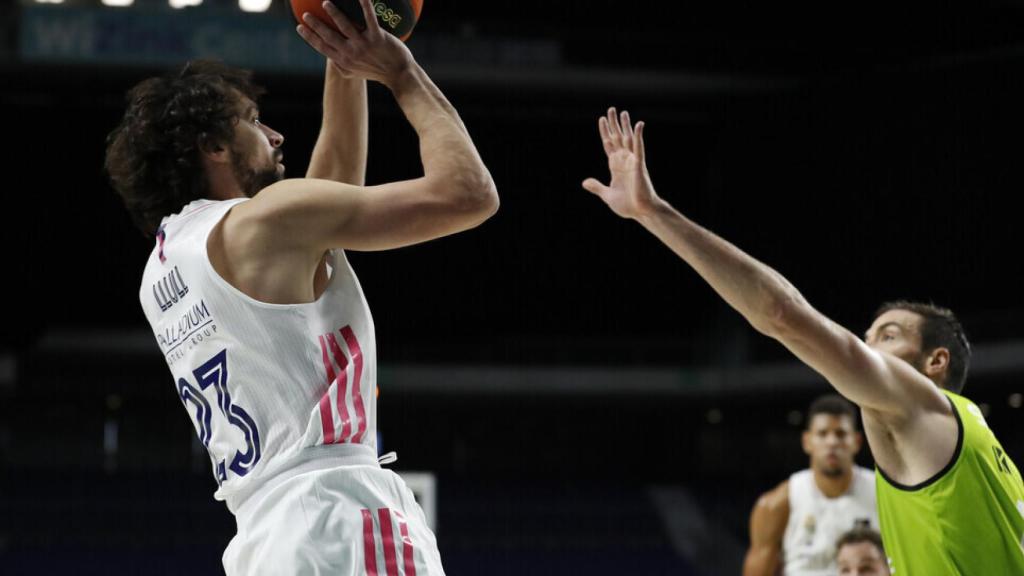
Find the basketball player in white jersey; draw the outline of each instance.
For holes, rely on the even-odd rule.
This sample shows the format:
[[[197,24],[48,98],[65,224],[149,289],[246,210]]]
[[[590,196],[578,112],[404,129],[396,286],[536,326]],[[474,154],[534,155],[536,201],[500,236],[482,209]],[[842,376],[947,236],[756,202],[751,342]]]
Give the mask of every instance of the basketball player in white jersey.
[[[750,518],[750,544],[744,564],[744,576],[832,576],[836,571],[836,543],[841,535],[855,528],[878,527],[873,471],[854,465],[854,458],[861,448],[862,438],[856,424],[856,412],[851,404],[838,395],[829,394],[818,398],[810,406],[807,416],[807,426],[802,436],[802,447],[810,459],[810,467],[792,475],[778,486],[760,497],[755,505]]]
[[[283,180],[282,136],[259,120],[256,89],[245,72],[210,63],[192,63],[175,76],[146,80],[129,93],[128,110],[108,141],[106,167],[115,188],[140,227],[156,240],[145,270],[139,297],[173,377],[174,389],[209,452],[218,486],[215,496],[236,516],[238,530],[222,558],[228,575],[359,574],[405,576],[444,574],[434,538],[410,491],[396,474],[379,466],[376,445],[376,357],[374,328],[367,304],[343,250],[390,250],[477,227],[498,209],[496,189],[459,116],[400,41],[380,29],[370,0],[359,0],[368,26],[359,31],[328,2],[327,10],[341,33],[307,17],[297,32],[327,59],[322,129],[305,178]],[[365,80],[378,81],[390,89],[420,139],[423,178],[364,187],[367,133]]]

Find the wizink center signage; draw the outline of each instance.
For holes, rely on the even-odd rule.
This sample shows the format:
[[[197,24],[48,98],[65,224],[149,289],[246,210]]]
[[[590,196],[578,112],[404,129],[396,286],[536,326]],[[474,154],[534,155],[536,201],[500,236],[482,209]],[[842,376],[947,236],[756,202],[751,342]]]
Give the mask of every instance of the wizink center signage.
[[[296,33],[290,16],[282,14],[256,14],[214,9],[191,9],[181,10],[144,8],[74,7],[59,5],[22,6],[20,21],[19,56],[24,62],[71,63],[111,65],[175,66],[186,60],[201,58],[218,59],[233,65],[264,71],[319,72],[324,67],[322,58],[307,46]]]

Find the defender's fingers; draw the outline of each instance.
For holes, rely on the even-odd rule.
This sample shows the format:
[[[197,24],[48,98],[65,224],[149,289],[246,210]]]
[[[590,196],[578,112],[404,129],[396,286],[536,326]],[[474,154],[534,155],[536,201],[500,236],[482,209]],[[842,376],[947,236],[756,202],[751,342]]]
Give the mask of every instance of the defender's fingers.
[[[633,132],[628,111],[623,111],[620,115],[620,130],[623,136],[623,146],[632,151],[633,149]]]
[[[604,149],[607,155],[614,152],[615,146],[611,138],[609,131],[608,123],[606,118],[602,116],[598,121],[599,131]]]
[[[641,163],[645,162],[645,146],[643,134],[645,125],[643,121],[639,121],[636,125],[634,135],[634,153]]]
[[[613,141],[617,142],[621,138],[621,134],[619,131],[619,127],[617,113],[614,107],[608,109],[606,120],[608,124],[609,134]]]
[[[600,135],[603,140],[610,138],[608,123],[606,118],[603,116],[598,119],[598,126]]]
[[[582,182],[582,187],[586,190],[596,195],[600,196],[602,191],[607,188],[607,187],[594,178],[588,178]]]

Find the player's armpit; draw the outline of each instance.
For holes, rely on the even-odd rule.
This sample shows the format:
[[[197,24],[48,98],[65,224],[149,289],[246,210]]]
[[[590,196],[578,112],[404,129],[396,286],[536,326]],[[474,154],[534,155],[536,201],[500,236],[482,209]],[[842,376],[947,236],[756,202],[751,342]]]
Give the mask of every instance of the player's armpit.
[[[475,227],[492,215],[497,209],[497,196],[491,179],[468,176],[445,183],[428,177],[370,187],[354,186],[325,180],[307,179],[284,180],[266,188],[250,201],[240,204],[234,211],[240,227],[250,226],[248,238],[269,250],[296,251],[311,250],[315,252],[336,248],[371,251],[391,249],[431,240]]]
[[[743,576],[776,576],[782,564],[782,545],[789,514],[788,480],[760,497],[752,510],[750,521],[750,545],[744,561]]]

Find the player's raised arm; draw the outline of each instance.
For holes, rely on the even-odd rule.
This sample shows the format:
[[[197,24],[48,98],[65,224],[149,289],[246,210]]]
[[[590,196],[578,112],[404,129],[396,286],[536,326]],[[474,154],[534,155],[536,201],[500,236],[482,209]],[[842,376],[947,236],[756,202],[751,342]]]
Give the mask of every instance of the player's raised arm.
[[[368,25],[360,32],[330,3],[326,9],[340,29],[340,34],[314,18],[307,17],[298,31],[311,46],[329,58],[344,75],[358,76],[383,83],[392,93],[419,137],[424,177],[372,187],[349,186],[325,180],[286,180],[270,186],[251,201],[238,207],[233,216],[237,228],[247,230],[250,245],[276,251],[340,248],[359,250],[380,250],[414,244],[472,228],[487,219],[498,207],[496,187],[456,111],[417,63],[403,43],[380,28],[369,0],[360,0]]]
[[[590,177],[583,184],[584,188],[598,196],[619,216],[636,220],[697,271],[725,301],[743,315],[756,330],[779,341],[807,364],[820,373],[842,394],[862,407],[894,420],[904,420],[923,411],[949,414],[949,404],[931,381],[907,363],[887,353],[874,350],[853,334],[816,311],[785,277],[718,236],[689,220],[657,195],[646,168],[642,121],[633,127],[627,111],[618,115],[613,107],[599,122],[599,130],[609,164],[611,179],[607,186]]]
[[[366,79],[356,76],[347,76],[329,59],[326,65],[321,128],[310,161],[306,177],[331,180],[361,186],[365,183],[368,141],[368,119]]]

